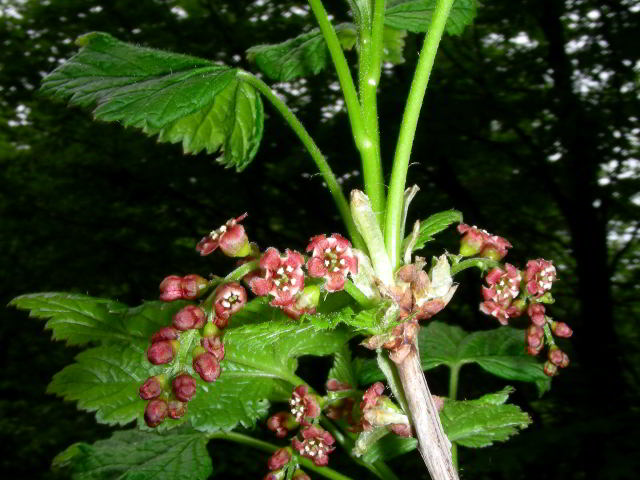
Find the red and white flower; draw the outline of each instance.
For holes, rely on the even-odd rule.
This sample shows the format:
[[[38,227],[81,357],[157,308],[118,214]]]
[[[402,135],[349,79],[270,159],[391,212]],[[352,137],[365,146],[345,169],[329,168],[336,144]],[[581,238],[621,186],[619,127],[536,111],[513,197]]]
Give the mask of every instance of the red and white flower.
[[[327,455],[336,449],[332,445],[336,442],[330,433],[319,427],[312,426],[305,428],[301,431],[302,441],[297,438],[299,437],[294,437],[292,441],[292,446],[303,456],[312,460],[316,466],[327,466],[329,459]]]
[[[347,274],[356,274],[358,270],[358,261],[352,250],[350,241],[338,234],[333,234],[328,238],[323,234],[312,238],[306,250],[308,252],[312,252],[312,256],[306,265],[310,276],[318,278],[325,278],[326,282],[324,288],[329,292],[335,292],[343,289]]]
[[[238,217],[230,219],[223,225],[217,229],[212,231],[206,236],[202,238],[196,247],[196,251],[203,256],[209,255],[219,247],[225,255],[232,257],[243,256],[249,254],[249,244],[248,239],[243,226],[239,223],[246,218],[248,214],[244,213]]]
[[[303,258],[299,252],[293,251],[287,249],[282,257],[276,248],[270,247],[265,251],[260,261],[261,276],[252,278],[250,282],[250,287],[253,293],[259,296],[267,295],[268,294],[274,297],[270,303],[272,306],[283,307],[290,305],[295,301],[294,297],[300,290],[304,288],[304,274],[302,270]]]
[[[215,323],[220,328],[224,328],[227,326],[229,318],[246,304],[247,300],[247,294],[245,288],[240,284],[236,282],[232,282],[224,285],[217,291],[214,301],[214,307],[216,315]]]
[[[290,400],[291,412],[294,416],[297,422],[301,423],[304,425],[309,425],[308,419],[312,419],[318,417],[321,412],[316,396],[310,393],[308,387],[304,385],[299,385],[294,390]]]
[[[553,283],[556,279],[556,269],[552,262],[542,259],[528,260],[525,275],[526,286],[528,293],[537,297],[542,295],[551,289]]]
[[[520,285],[522,277],[519,271],[512,265],[507,263],[504,270],[496,267],[489,272],[486,277],[488,287],[483,287],[482,292],[485,301],[480,306],[481,311],[498,319],[501,324],[506,325],[509,319],[520,316],[523,310],[519,304],[514,305],[513,302],[520,292]]]

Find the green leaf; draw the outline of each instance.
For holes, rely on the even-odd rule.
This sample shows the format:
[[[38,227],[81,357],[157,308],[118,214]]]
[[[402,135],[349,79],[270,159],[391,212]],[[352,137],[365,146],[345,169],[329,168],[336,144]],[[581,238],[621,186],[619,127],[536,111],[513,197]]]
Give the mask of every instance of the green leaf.
[[[410,31],[414,33],[422,33],[427,32],[436,4],[436,0],[396,0],[390,1],[385,13],[385,24],[396,29],[402,29]],[[455,0],[452,7],[444,30],[451,35],[460,35],[463,31],[465,27],[471,24],[476,14],[476,0]]]
[[[447,400],[440,415],[444,430],[450,441],[455,442],[460,445],[472,448],[478,448],[491,445],[497,441],[505,441],[520,430],[527,427],[531,422],[530,417],[517,406],[504,404],[513,389],[509,386],[500,392],[493,394],[486,395],[476,400],[466,401],[455,401]]]
[[[417,440],[412,437],[406,438],[390,433],[379,440],[368,448],[367,452],[360,458],[367,463],[373,463],[377,461],[387,461],[411,451],[417,448]]]
[[[535,383],[541,395],[550,388],[551,379],[544,374],[543,367],[536,359],[525,352],[523,330],[510,327],[500,327],[494,330],[477,332],[470,334],[458,327],[450,326],[440,322],[432,322],[426,328],[422,328],[419,335],[420,352],[423,369],[427,370],[443,364],[453,368],[458,368],[467,363],[476,363],[485,370],[499,377],[509,380],[514,380]]]
[[[40,90],[44,93],[66,99],[73,105],[86,106],[98,105],[93,114],[98,120],[117,121],[126,126],[141,128],[147,134],[158,134],[160,141],[182,142],[184,153],[197,153],[204,150],[210,153],[222,149],[223,155],[218,159],[223,165],[241,170],[248,165],[257,151],[263,129],[263,109],[261,99],[252,87],[238,80],[236,76],[237,70],[195,57],[136,46],[119,41],[106,33],[94,32],[79,38],[80,51],[46,77]]]
[[[435,214],[420,222],[420,228],[418,238],[414,247],[413,246],[413,251],[423,248],[426,243],[433,240],[435,235],[448,228],[451,224],[462,222],[462,212],[455,210],[446,210]],[[410,237],[405,237],[403,244],[403,249],[406,248],[407,243],[410,241]]]
[[[260,45],[252,47],[247,50],[247,58],[256,64],[256,66],[270,78],[279,81],[287,81],[306,76],[317,74],[329,64],[329,52],[319,27],[278,44],[268,45]],[[344,49],[350,49],[355,45],[356,34],[355,25],[343,22],[335,27],[336,33]]]
[[[304,314],[302,317],[302,321],[304,322],[308,321],[314,328],[320,331],[327,330],[331,330],[342,324],[350,324],[355,314],[352,308],[347,306],[339,310],[327,312],[327,313]]]
[[[504,379],[535,383],[541,395],[550,389],[551,378],[544,374],[543,365],[524,351],[524,330],[508,327],[501,327],[488,331],[469,333],[460,328],[435,321],[420,329],[419,344],[422,368],[428,370],[443,365],[453,368],[459,368],[468,363],[475,363],[488,372]],[[385,378],[375,361],[356,358],[353,362],[358,380],[362,386]]]
[[[327,379],[335,379],[341,382],[349,385],[353,388],[357,388],[357,383],[351,361],[351,350],[347,343],[341,349],[335,352],[333,365],[328,374]]]
[[[316,28],[296,37],[277,44],[270,44],[254,46],[247,50],[247,58],[271,79],[282,82],[317,74],[330,64],[330,55],[323,36],[320,29]],[[404,63],[403,53],[406,31],[385,27],[383,35],[383,61],[395,63]],[[351,50],[356,43],[357,37],[356,27],[350,23],[343,23],[335,26],[335,30],[343,50]]]
[[[121,303],[108,299],[91,297],[86,295],[60,292],[46,292],[19,296],[8,304],[22,310],[29,310],[31,317],[49,319],[44,327],[53,331],[53,340],[66,340],[68,345],[83,345],[89,342],[136,342],[146,344],[151,333],[163,326],[169,324],[174,313],[184,306],[186,302],[148,302],[136,308],[132,309]]]
[[[304,355],[328,355],[340,350],[353,334],[343,328],[319,332],[311,325],[301,325],[290,320],[262,321],[269,318],[264,312],[275,310],[262,302],[250,302],[247,311],[235,315],[224,336],[225,358],[221,364],[222,374],[215,383],[202,382],[191,367],[190,349],[200,339],[197,331],[184,332],[180,337],[181,349],[177,359],[167,366],[152,366],[146,359],[147,340],[143,343],[137,342],[115,343],[87,350],[76,357],[76,362],[55,375],[48,391],[70,400],[78,401],[78,408],[96,413],[97,422],[123,425],[134,420],[143,427],[144,402],[138,398],[138,388],[147,377],[163,373],[170,378],[180,371],[185,371],[198,379],[198,392],[189,404],[189,412],[185,419],[165,422],[160,428],[170,428],[188,420],[198,429],[208,432],[231,429],[240,424],[249,427],[268,413],[269,401],[285,401],[299,380],[295,375],[298,357]],[[147,315],[154,311],[149,304],[129,311],[134,312],[138,327],[142,326]]]
[[[131,430],[115,432],[109,439],[98,441],[91,445],[84,443],[77,443],[71,446],[54,458],[53,464],[54,468],[69,468],[72,480],[114,480],[118,479],[141,480],[206,480],[213,472],[212,463],[206,448],[208,440],[204,434],[188,429],[182,429],[163,434]]]

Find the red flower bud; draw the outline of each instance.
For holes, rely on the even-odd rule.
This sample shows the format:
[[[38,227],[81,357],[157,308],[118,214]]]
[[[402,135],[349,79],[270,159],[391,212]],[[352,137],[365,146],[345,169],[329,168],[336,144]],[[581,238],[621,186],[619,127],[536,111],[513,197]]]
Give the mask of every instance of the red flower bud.
[[[194,358],[192,364],[193,368],[205,382],[213,382],[220,376],[221,370],[219,362],[211,353],[205,352]]]
[[[219,247],[227,257],[244,257],[251,253],[249,242],[243,226],[238,223],[248,216],[246,213],[238,217],[230,219],[223,225],[206,236],[201,239],[196,248],[196,250],[203,256],[208,255],[214,251]]]
[[[550,362],[551,361],[546,361],[544,365],[543,370],[546,375],[551,377],[557,375],[558,371],[557,366]]]
[[[147,357],[150,362],[155,365],[166,364],[172,361],[178,348],[177,341],[172,341],[164,340],[152,344],[147,351]]]
[[[175,328],[182,331],[202,327],[206,321],[206,315],[202,309],[194,305],[188,305],[177,312],[173,317],[172,323]]]
[[[456,228],[463,236],[461,240],[460,254],[464,256],[472,256],[478,254],[483,257],[490,258],[497,261],[502,259],[507,253],[507,249],[512,247],[511,243],[502,237],[488,233],[486,230],[479,229],[474,226],[472,227],[466,224],[461,224]]]
[[[165,340],[177,340],[179,336],[179,331],[172,327],[163,327],[151,336],[151,342],[154,343]]]
[[[182,298],[190,300],[197,298],[208,286],[208,281],[202,277],[195,274],[191,274],[183,277],[181,284],[182,292]]]
[[[224,359],[225,351],[224,345],[220,337],[214,336],[212,337],[203,337],[201,340],[201,344],[204,349],[211,354],[220,362]]]
[[[279,448],[268,460],[268,466],[269,470],[277,470],[283,467],[288,464],[291,459],[291,450],[288,448]]]
[[[164,421],[168,413],[168,405],[166,401],[162,399],[153,399],[147,403],[145,410],[144,417],[146,424],[150,427],[155,427]]]
[[[183,298],[182,297],[182,290],[181,285],[182,281],[181,277],[174,275],[170,275],[165,278],[160,284],[159,288],[161,292],[160,299],[164,301],[171,301]]]
[[[186,414],[187,410],[187,404],[183,402],[176,400],[171,400],[168,404],[168,416],[173,419],[178,419],[182,417]]]
[[[175,378],[172,383],[173,393],[177,399],[183,402],[189,402],[196,392],[196,380],[187,373],[182,373]]]
[[[283,438],[287,436],[292,429],[298,428],[299,424],[291,413],[282,411],[284,412],[279,412],[271,416],[267,421],[267,428],[275,433],[278,438]]]
[[[245,288],[240,284],[236,282],[225,284],[225,285],[218,289],[214,301],[214,305],[217,317],[223,320],[227,320],[247,303],[247,294]]]
[[[552,322],[552,331],[556,336],[561,337],[567,338],[572,336],[573,332],[571,328],[567,324],[563,322]]]
[[[545,312],[545,308],[543,304],[537,303],[532,303],[528,308],[527,312],[533,324],[542,327],[546,323]]]
[[[150,400],[159,396],[163,391],[164,387],[164,383],[159,375],[154,377],[149,377],[140,388],[139,393],[140,398],[144,400]]]

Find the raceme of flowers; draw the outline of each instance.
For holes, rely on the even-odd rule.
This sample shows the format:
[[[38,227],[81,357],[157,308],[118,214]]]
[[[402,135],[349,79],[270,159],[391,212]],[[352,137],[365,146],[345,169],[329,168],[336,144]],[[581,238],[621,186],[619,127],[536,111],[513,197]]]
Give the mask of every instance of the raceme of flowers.
[[[169,275],[160,284],[160,299],[167,302],[179,300],[200,301],[183,307],[173,316],[171,325],[163,327],[151,336],[151,343],[147,350],[147,358],[153,365],[167,365],[167,373],[149,377],[140,388],[139,396],[147,401],[144,417],[148,426],[155,427],[167,418],[178,419],[187,413],[188,402],[197,394],[197,381],[185,366],[179,373],[171,375],[173,364],[181,348],[180,337],[190,330],[198,331],[201,343],[188,352],[192,369],[204,382],[214,382],[222,373],[221,363],[225,355],[224,330],[232,323],[234,315],[242,309],[248,300],[247,290],[240,282],[215,283],[195,274],[183,276]],[[320,288],[316,285],[305,286],[305,267],[309,276],[325,280],[324,289],[329,292],[342,290],[348,274],[357,274],[358,262],[348,240],[338,234],[313,236],[307,249],[311,254],[307,262],[301,253],[289,249],[283,254],[271,246],[261,255],[255,246],[250,243],[241,222],[247,217],[247,213],[231,219],[200,240],[195,250],[202,255],[208,255],[218,249],[228,256],[252,260],[251,254],[260,255],[259,269],[249,273],[242,279],[256,296],[269,296],[271,306],[282,309],[289,317],[297,319],[306,313],[314,313],[320,298]],[[318,416],[321,410],[305,386],[299,386],[291,402],[298,402],[295,424],[312,425],[308,422]],[[307,453],[313,451],[317,461],[324,461],[332,450],[331,443],[321,443],[321,434],[317,439],[309,438],[301,440]],[[292,426],[290,419],[283,418],[279,427],[277,418],[270,422],[284,436]]]
[[[503,325],[507,325],[511,319],[519,317],[526,312],[531,322],[525,333],[527,352],[532,355],[538,355],[547,343],[548,348],[547,359],[543,367],[546,374],[552,376],[558,374],[558,369],[569,366],[569,356],[556,345],[554,336],[567,338],[572,335],[572,330],[566,323],[554,321],[546,312],[545,304],[554,303],[550,292],[557,277],[556,267],[550,261],[541,258],[528,261],[523,271],[508,263],[491,269],[485,277],[486,285],[481,288],[484,300],[480,305],[480,311],[495,318]],[[512,245],[505,239],[474,227],[462,224],[457,228],[462,235],[460,250],[460,256],[476,255],[500,261],[507,253],[507,249]]]

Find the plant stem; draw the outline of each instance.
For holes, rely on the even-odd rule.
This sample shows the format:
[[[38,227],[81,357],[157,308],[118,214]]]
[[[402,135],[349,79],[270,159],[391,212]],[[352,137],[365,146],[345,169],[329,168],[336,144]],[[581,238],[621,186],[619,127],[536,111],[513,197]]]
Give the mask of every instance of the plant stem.
[[[336,440],[350,456],[353,461],[367,469],[373,473],[379,478],[383,480],[399,480],[398,478],[385,463],[381,461],[377,461],[373,463],[367,463],[356,457],[351,453],[354,447],[355,443],[351,438],[346,435],[326,417],[322,416],[321,419],[321,423],[324,428],[331,433]]]
[[[270,87],[261,80],[250,73],[240,70],[237,75],[242,79],[253,86],[264,95],[279,112],[291,127],[297,135],[310,154],[328,187],[353,243],[356,248],[366,251],[366,247],[362,238],[358,232],[354,222],[352,218],[349,205],[335,176],[325,158],[312,138],[296,116],[288,107],[273,91]]]
[[[373,140],[369,135],[364,125],[363,117],[354,83],[339,40],[335,31],[330,22],[321,0],[309,0],[309,4],[314,14],[327,45],[336,70],[343,94],[356,146],[361,155],[365,190],[370,199],[374,211],[381,216],[384,210],[384,190],[383,186],[380,161],[376,154]]]
[[[409,354],[397,367],[409,408],[413,427],[419,442],[418,448],[433,480],[458,480],[457,472],[452,462],[450,449],[451,445],[443,430],[438,413],[421,368],[417,344],[414,344]]]
[[[401,226],[403,207],[403,200],[407,173],[411,151],[420,112],[436,54],[452,4],[455,0],[438,0],[432,18],[421,52],[408,97],[399,134],[398,141],[394,158],[387,202],[385,230],[385,242],[388,254],[394,268],[397,267],[401,254],[402,239],[401,234]]]
[[[234,432],[217,432],[208,435],[208,439],[215,439],[226,440],[246,445],[269,453],[274,452],[282,447],[280,447],[264,441],[253,438],[249,436]],[[326,478],[334,480],[352,480],[351,478],[327,467],[317,467],[308,458],[300,457],[300,463],[305,469],[310,470]]]
[[[374,195],[384,199],[384,184],[380,148],[380,140],[377,107],[377,90],[380,79],[383,43],[384,21],[385,0],[375,0],[371,32],[364,30],[363,25],[360,32],[361,42],[359,65],[359,88],[364,124],[367,134],[372,141],[374,154],[377,161],[370,165],[371,170],[370,174],[371,189],[380,190]],[[384,211],[384,203],[380,206],[374,204],[373,206],[378,222],[382,226]],[[367,189],[367,195],[371,195]]]
[[[366,308],[370,308],[374,306],[376,302],[367,298],[365,294],[361,292],[358,288],[352,281],[347,279],[345,282],[344,287],[345,292],[353,298],[361,307]]]
[[[475,267],[479,268],[482,270],[486,270],[497,267],[502,268],[502,264],[500,262],[487,258],[469,258],[451,266],[451,275],[454,275],[468,268]]]
[[[459,372],[462,365],[457,365],[450,368],[449,389],[449,400],[456,400],[457,395]],[[452,442],[451,451],[452,460],[453,464],[456,469],[458,468],[458,455],[457,444],[454,442]]]

